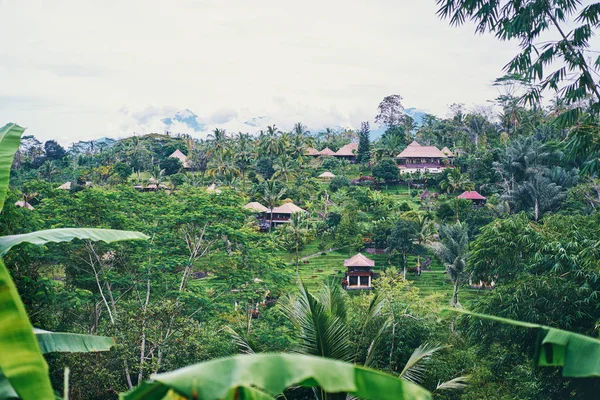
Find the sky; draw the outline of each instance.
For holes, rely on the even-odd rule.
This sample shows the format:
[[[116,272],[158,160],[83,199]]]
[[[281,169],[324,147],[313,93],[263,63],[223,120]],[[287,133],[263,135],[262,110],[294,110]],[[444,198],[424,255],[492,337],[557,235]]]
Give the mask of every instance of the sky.
[[[286,130],[300,120],[313,131],[327,126],[357,128],[362,120],[373,120],[384,95],[402,94],[405,107],[413,107],[444,117],[451,103],[464,103],[468,108],[487,103],[499,94],[492,81],[503,74],[502,68],[518,51],[516,43],[500,42],[490,35],[475,35],[473,26],[453,27],[436,16],[435,0],[305,0],[298,2],[279,0],[172,0],[168,1],[0,0],[0,57],[0,125],[14,121],[42,140],[55,139],[65,145],[80,140],[168,131],[187,133],[200,138],[216,127],[226,128],[229,132],[246,131],[251,133],[271,122]],[[174,121],[169,127],[162,121],[187,108],[197,116],[198,127]],[[244,123],[254,119],[254,126]]]

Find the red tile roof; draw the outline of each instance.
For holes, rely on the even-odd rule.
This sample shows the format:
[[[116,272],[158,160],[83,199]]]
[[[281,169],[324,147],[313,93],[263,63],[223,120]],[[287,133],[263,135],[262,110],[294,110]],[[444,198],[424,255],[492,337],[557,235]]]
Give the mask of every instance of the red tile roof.
[[[485,197],[481,195],[476,191],[465,191],[465,192],[458,196],[458,198],[462,199],[475,200],[486,200],[486,197]]]

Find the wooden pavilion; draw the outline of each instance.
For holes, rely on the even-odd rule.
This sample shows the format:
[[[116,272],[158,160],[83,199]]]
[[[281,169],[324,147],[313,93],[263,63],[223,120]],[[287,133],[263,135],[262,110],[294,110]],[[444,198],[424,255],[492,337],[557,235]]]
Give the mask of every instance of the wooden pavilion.
[[[343,288],[347,290],[368,290],[372,289],[372,282],[373,274],[372,269],[375,264],[374,260],[368,258],[360,253],[344,261],[344,266],[348,269],[342,282]]]
[[[476,206],[482,206],[486,204],[487,200],[487,198],[483,196],[476,191],[466,191],[461,194],[462,195],[457,196],[457,198],[462,199],[464,199],[472,201],[473,205]]]

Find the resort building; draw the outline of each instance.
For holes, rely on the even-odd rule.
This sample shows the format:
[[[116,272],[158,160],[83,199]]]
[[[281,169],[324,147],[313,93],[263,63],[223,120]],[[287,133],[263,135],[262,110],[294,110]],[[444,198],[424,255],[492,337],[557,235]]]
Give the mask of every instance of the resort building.
[[[402,173],[426,172],[433,173],[440,173],[449,165],[449,157],[435,146],[421,146],[418,142],[414,141],[396,157],[398,159],[400,171]]]
[[[347,269],[346,275],[342,281],[343,288],[347,290],[362,290],[360,289],[368,290],[372,289],[372,282],[373,274],[372,269],[375,264],[374,260],[368,258],[360,253],[344,261],[344,265]]]
[[[290,222],[292,214],[299,213],[305,213],[306,211],[290,202],[274,208],[272,214],[270,209],[257,202],[250,202],[243,206],[246,209],[253,211],[259,221],[261,231],[268,229],[270,223],[273,227]]]
[[[271,213],[271,210],[266,210],[265,217],[267,221],[271,223],[273,227],[290,222],[292,214],[299,213],[303,213],[307,212],[293,203],[289,202],[282,205],[278,207],[274,207]]]

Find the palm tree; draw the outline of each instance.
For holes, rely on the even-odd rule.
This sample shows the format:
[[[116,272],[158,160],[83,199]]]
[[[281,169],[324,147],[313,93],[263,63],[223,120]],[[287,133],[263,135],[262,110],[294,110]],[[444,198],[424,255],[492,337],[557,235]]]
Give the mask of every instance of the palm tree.
[[[446,270],[454,284],[453,296],[450,303],[453,307],[460,307],[458,296],[459,285],[464,273],[467,261],[468,251],[468,233],[466,224],[458,222],[452,225],[444,225],[440,226],[440,236],[441,242],[438,252],[440,257],[446,265]]]
[[[419,244],[426,244],[431,242],[433,238],[435,231],[435,223],[424,214],[419,214],[416,221],[417,225],[417,240]]]
[[[262,151],[269,155],[276,155],[281,154],[282,150],[283,150],[278,135],[279,131],[275,125],[267,126],[267,132],[261,131],[259,141],[260,139],[260,147]]]
[[[215,128],[212,134],[209,134],[207,137],[208,140],[212,141],[212,145],[214,152],[219,152],[223,150],[226,146],[228,139],[225,129]]]
[[[289,319],[296,329],[296,335],[299,342],[295,351],[299,353],[313,355],[345,361],[359,363],[361,344],[366,344],[367,352],[363,366],[373,366],[376,352],[380,346],[380,342],[390,325],[390,318],[385,318],[384,310],[386,305],[385,297],[375,294],[370,300],[363,323],[357,336],[353,338],[356,342],[356,347],[351,344],[349,333],[351,331],[346,304],[348,295],[340,286],[332,283],[326,283],[315,296],[300,284],[298,295],[290,296],[282,300],[281,308],[285,316]],[[434,346],[425,344],[415,349],[399,376],[414,383],[421,383],[425,377],[425,363],[430,359],[432,355],[447,346]],[[438,385],[438,389],[460,388],[464,387],[464,378],[457,378],[442,385]],[[314,392],[318,400],[325,399],[346,399],[346,394],[327,394],[318,389]],[[369,334],[375,332],[373,336]]]
[[[273,209],[278,201],[282,198],[285,193],[285,188],[278,189],[276,185],[276,181],[272,177],[272,179],[265,181],[265,185],[263,191],[261,195],[261,200],[269,205],[270,213],[270,220],[269,231],[270,233],[273,223]]]
[[[463,174],[456,168],[452,168],[440,182],[440,188],[451,193],[454,193],[458,190],[474,190],[474,185],[472,181],[470,181],[468,174]],[[455,197],[456,221],[458,222],[459,218],[458,209],[458,199]]]
[[[159,166],[154,166],[152,170],[150,172],[150,177],[148,181],[149,182],[156,185],[156,189],[158,190],[163,183],[164,181],[165,174],[165,170],[160,168]]]
[[[50,160],[48,160],[39,168],[39,172],[41,176],[45,178],[47,181],[52,182],[52,177],[58,172],[58,168],[55,165],[54,161]]]
[[[299,212],[292,214],[290,223],[286,225],[284,232],[291,240],[295,251],[296,282],[299,283],[299,249],[306,239],[309,233],[308,222],[303,213]]]
[[[278,158],[275,162],[273,166],[274,170],[275,170],[274,177],[281,178],[287,183],[291,179],[295,179],[297,175],[295,171],[295,163],[292,158],[287,155],[288,154],[284,154]]]

